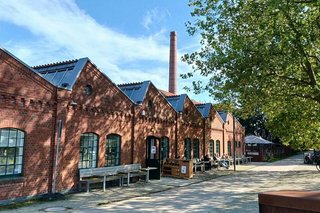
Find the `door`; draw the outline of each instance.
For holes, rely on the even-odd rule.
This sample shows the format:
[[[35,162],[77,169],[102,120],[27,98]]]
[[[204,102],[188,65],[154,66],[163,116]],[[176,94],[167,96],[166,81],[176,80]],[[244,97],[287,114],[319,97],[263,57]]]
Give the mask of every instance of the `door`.
[[[160,149],[161,151],[160,143],[160,139],[153,136],[148,136],[146,142],[147,144],[146,149],[146,166],[149,167],[155,167],[158,169],[153,169],[149,171],[149,179],[160,179],[161,173],[161,167],[160,163],[161,155]]]

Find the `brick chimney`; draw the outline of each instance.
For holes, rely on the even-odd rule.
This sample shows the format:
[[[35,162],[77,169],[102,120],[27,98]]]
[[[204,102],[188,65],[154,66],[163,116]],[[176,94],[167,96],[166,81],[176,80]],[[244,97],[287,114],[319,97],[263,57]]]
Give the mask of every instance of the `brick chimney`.
[[[174,31],[173,30],[170,34],[170,47],[169,66],[169,92],[174,93],[172,94],[177,94],[177,41],[176,32]]]

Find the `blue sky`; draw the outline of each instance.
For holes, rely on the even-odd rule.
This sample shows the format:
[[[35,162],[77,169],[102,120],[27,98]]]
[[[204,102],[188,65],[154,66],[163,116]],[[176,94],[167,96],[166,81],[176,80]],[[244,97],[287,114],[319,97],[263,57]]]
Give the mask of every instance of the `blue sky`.
[[[160,89],[168,89],[169,45],[169,39],[170,31],[176,31],[178,43],[178,72],[183,73],[192,69],[179,59],[184,54],[199,49],[199,37],[189,37],[186,31],[185,22],[192,19],[190,15],[191,10],[188,6],[188,0],[93,0],[35,0],[0,0],[0,46],[6,49],[26,63],[31,66],[84,57],[88,57],[108,76],[116,83],[123,83],[150,80]],[[189,91],[188,96],[201,102],[212,101],[208,96],[204,94],[196,96]],[[187,93],[182,88],[186,85],[191,85],[191,80],[184,80],[179,77],[179,93]]]

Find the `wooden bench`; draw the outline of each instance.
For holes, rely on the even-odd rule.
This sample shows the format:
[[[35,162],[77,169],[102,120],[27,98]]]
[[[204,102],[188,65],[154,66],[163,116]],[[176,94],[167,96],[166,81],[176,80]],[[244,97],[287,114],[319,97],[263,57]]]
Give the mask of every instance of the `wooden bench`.
[[[149,169],[147,168],[143,168],[142,169],[141,164],[126,164],[128,165],[123,165],[121,169],[120,168],[119,173],[124,174],[124,176],[122,176],[122,183],[124,179],[127,179],[127,187],[130,183],[130,178],[133,177],[140,177],[145,176],[145,181],[148,182],[149,180]]]
[[[95,168],[79,169],[79,174],[80,178],[79,185],[79,189],[81,192],[81,187],[84,182],[86,185],[86,191],[89,192],[90,186],[90,184],[95,183],[103,183],[103,189],[105,192],[106,183],[107,181],[118,180],[119,180],[119,186],[123,185],[122,184],[122,175],[119,175],[118,171],[123,167],[121,166],[115,166],[111,167],[101,167]]]

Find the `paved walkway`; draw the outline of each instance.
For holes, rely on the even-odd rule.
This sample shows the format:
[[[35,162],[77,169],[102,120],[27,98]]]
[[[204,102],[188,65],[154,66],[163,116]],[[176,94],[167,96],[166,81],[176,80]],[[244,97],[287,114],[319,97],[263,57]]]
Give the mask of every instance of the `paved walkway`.
[[[105,192],[101,190],[95,190],[89,193],[79,193],[67,196],[67,200],[41,203],[7,212],[43,212],[51,208],[51,212],[65,209],[64,212],[101,212],[105,211],[118,212],[188,212],[192,211],[199,212],[258,212],[257,193],[266,191],[287,189],[292,190],[320,190],[320,173],[316,170],[315,166],[303,164],[303,159],[301,154],[293,157],[273,163],[254,163],[237,166],[237,173],[232,170],[213,170],[204,174],[198,174],[194,178],[189,180],[177,179],[165,177],[160,180],[153,180],[149,183],[138,182],[127,187],[115,187],[111,188]]]

